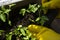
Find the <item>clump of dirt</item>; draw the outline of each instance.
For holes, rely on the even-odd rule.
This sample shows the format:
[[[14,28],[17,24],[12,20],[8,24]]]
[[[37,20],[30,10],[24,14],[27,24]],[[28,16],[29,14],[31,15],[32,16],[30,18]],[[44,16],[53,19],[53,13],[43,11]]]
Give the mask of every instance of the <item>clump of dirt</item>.
[[[31,24],[33,23],[28,19],[30,18],[34,20],[34,15],[32,14],[28,14],[23,17],[25,18],[23,18],[17,22],[17,25],[29,26],[27,25]]]

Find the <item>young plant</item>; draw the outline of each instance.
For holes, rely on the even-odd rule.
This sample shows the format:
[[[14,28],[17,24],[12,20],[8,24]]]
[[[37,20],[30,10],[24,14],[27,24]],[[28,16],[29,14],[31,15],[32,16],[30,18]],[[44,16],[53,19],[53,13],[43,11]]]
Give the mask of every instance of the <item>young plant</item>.
[[[29,13],[34,13],[39,9],[40,5],[34,4],[32,6],[30,3],[28,9],[23,8],[23,9],[20,10],[20,14],[22,14],[24,16],[26,12]]]
[[[12,10],[10,9],[6,9],[3,5],[0,9],[1,9],[0,12],[0,19],[4,22],[6,22],[6,13],[8,16],[8,13]]]
[[[33,5],[29,4],[29,6],[27,10],[27,12],[31,13],[31,12],[35,13],[40,7],[40,5],[34,4]]]
[[[42,16],[37,18],[36,19],[35,21],[39,23],[43,26],[46,21],[48,21],[48,18],[46,16]]]
[[[39,15],[41,14],[41,10],[43,10],[47,8],[43,8],[41,5],[33,4],[32,6],[30,3],[28,9],[23,8],[25,9],[21,9],[20,14],[24,15],[23,16],[27,13],[25,12],[32,13],[30,12],[35,13],[37,11],[38,11],[38,15],[39,14],[37,18],[35,19],[37,20],[33,20],[30,18],[28,19],[32,22],[37,22],[41,24],[42,25],[44,25],[45,22],[49,20],[48,19],[46,16]]]
[[[8,18],[8,22],[11,26],[10,22],[11,23],[9,19],[9,12],[11,11],[11,7],[15,5],[16,4],[14,4],[8,5],[8,8],[4,7],[6,6],[1,6],[0,9],[0,19],[4,22],[6,22],[7,17]]]
[[[22,25],[19,25],[18,27],[11,32],[7,33],[6,36],[6,40],[11,40],[12,39],[12,35],[15,35],[16,36],[16,40],[21,39],[22,40],[31,40],[29,39],[33,40],[36,40],[36,38],[33,38],[32,35],[27,28],[28,27],[22,27]],[[20,37],[21,37],[22,38],[20,38]]]

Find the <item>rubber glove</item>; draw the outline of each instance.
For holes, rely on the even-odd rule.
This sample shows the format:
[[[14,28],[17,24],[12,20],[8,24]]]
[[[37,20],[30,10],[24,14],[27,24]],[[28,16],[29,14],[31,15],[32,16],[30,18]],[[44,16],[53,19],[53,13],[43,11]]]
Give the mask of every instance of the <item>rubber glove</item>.
[[[60,0],[49,0],[51,1],[46,0],[42,0],[42,6],[45,7],[50,8],[48,9],[53,9],[60,8]]]
[[[32,24],[28,26],[28,30],[31,32],[33,37],[36,37],[37,40],[60,40],[60,34],[59,34],[54,31],[50,29],[45,27]]]
[[[48,9],[57,9],[58,8],[59,9],[58,14],[56,18],[60,18],[60,0],[48,0],[50,1],[46,0],[42,0],[42,6],[47,8]],[[46,15],[47,10],[44,10],[44,11]]]

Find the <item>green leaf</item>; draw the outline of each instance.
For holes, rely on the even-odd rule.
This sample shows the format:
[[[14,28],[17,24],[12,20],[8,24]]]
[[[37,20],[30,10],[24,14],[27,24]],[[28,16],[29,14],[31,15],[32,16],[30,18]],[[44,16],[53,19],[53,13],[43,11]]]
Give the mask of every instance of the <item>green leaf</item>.
[[[42,6],[40,5],[36,6],[39,8]]]
[[[34,8],[32,7],[36,7],[37,4],[31,5],[30,3],[29,5],[29,9]]]
[[[3,12],[7,14],[11,11],[11,9],[7,9]]]
[[[0,30],[0,32],[4,32],[4,30]]]
[[[0,10],[0,15],[1,15],[3,11]]]
[[[0,30],[0,37],[4,31],[5,30]]]
[[[24,17],[26,10],[27,9],[21,9],[20,14],[22,14]]]
[[[35,13],[38,9],[40,6],[38,5],[37,7],[37,4],[31,5],[30,3],[29,6],[28,10],[31,12]]]
[[[4,23],[6,20],[6,15],[5,14],[1,14],[0,17],[0,18]]]
[[[22,38],[25,40],[29,40],[29,37],[27,36]]]
[[[40,19],[40,17],[38,17],[38,19],[37,17],[35,21],[39,21]]]
[[[22,25],[18,25],[17,31],[18,29],[19,31],[22,27]]]
[[[10,33],[6,34],[6,40],[11,40],[12,38],[13,32],[8,32]]]
[[[27,27],[23,27],[23,28],[26,32],[27,28]]]
[[[25,36],[26,35],[24,29],[20,29],[21,33]]]
[[[48,19],[46,16],[41,16],[40,24],[43,25],[44,25],[45,22],[49,20]]]
[[[44,26],[45,20],[41,20],[40,23],[43,27],[43,24]]]
[[[34,7],[31,11],[34,13],[38,10],[37,6],[35,9]]]
[[[41,19],[45,20],[49,20],[48,19],[46,16],[42,16]]]
[[[8,33],[12,35],[12,32],[10,32]]]
[[[1,6],[1,10],[4,11],[5,11],[5,7],[3,6]]]
[[[26,33],[29,38],[32,36],[32,35],[29,30],[26,30]]]
[[[20,34],[19,30],[15,29],[14,32],[15,36],[16,35]]]
[[[8,24],[11,26],[12,25],[10,20],[9,19]]]
[[[22,27],[22,25],[18,25],[18,28]]]
[[[10,4],[9,7],[10,8],[16,5],[17,4]]]
[[[32,22],[36,22],[34,20],[30,19],[28,19]]]
[[[12,39],[12,35],[8,34],[6,36],[6,40],[11,40]]]
[[[28,19],[32,22],[36,22],[30,18]]]
[[[29,13],[31,12],[29,10],[25,10]]]

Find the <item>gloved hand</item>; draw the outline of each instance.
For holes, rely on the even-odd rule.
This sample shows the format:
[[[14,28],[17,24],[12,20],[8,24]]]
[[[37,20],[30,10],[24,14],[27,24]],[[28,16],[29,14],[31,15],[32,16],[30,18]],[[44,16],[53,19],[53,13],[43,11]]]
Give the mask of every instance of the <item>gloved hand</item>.
[[[28,30],[32,33],[32,36],[37,38],[37,40],[60,40],[60,34],[57,33],[50,29],[45,27],[32,24],[28,26]]]
[[[58,14],[56,18],[60,18],[60,0],[48,0],[50,1],[46,0],[42,0],[42,6],[47,8],[48,9],[57,9],[58,8],[59,9]],[[46,15],[47,10],[44,10],[44,11]]]
[[[60,8],[60,0],[48,0],[50,1],[46,0],[42,0],[42,6],[45,7],[50,8],[48,9],[53,9]]]

